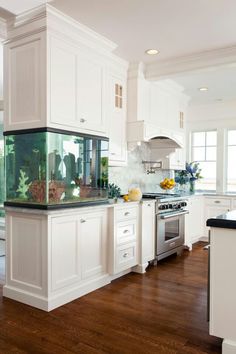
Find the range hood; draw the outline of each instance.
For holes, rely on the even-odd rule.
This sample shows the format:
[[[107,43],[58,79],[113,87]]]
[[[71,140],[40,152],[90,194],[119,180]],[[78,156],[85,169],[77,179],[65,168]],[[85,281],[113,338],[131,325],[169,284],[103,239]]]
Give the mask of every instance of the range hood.
[[[128,133],[127,137],[128,139],[128,143],[132,145],[137,145],[137,143],[145,142],[149,144],[151,149],[163,149],[168,148],[172,149],[172,151],[178,148],[184,148],[184,134],[170,130],[164,129],[144,121],[139,121],[135,122],[128,122]]]

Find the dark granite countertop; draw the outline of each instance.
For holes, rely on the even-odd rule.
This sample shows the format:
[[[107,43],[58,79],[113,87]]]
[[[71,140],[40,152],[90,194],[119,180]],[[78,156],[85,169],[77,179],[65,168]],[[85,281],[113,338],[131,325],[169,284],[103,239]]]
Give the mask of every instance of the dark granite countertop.
[[[234,211],[231,211],[213,218],[208,219],[207,222],[207,226],[221,228],[236,229],[236,210],[232,210]]]

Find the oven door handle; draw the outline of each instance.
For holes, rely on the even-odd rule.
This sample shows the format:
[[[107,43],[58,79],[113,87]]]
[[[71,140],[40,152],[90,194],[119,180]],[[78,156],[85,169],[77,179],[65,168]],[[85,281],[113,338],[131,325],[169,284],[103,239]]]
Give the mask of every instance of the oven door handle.
[[[166,219],[178,216],[185,215],[185,214],[189,214],[189,211],[183,211],[183,212],[168,214],[170,215],[160,215],[161,220],[162,219]]]

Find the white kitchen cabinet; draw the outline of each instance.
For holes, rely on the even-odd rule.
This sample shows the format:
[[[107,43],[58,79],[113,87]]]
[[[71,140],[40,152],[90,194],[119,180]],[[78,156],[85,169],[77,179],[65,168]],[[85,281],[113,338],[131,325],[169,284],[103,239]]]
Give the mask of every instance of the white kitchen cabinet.
[[[102,275],[107,272],[106,266],[107,248],[107,238],[106,225],[107,221],[106,214],[106,209],[100,211],[76,213],[72,216],[61,217],[61,216],[52,218],[52,232],[51,230],[52,243],[55,247],[51,253],[53,265],[52,270],[56,272],[56,276],[52,272],[52,284],[59,283],[63,286],[66,286],[65,282],[83,280]]]
[[[64,130],[79,132],[93,135],[108,136],[108,127],[109,101],[109,74],[112,68],[117,68],[126,75],[128,64],[111,53],[114,48],[114,44],[108,40],[71,19],[58,13],[51,5],[45,5],[40,12],[36,9],[37,16],[32,12],[22,20],[19,26],[14,21],[9,24],[8,40],[4,46],[4,58],[5,78],[4,83],[5,101],[4,131],[47,127]],[[125,161],[125,119],[126,100],[124,96],[122,113],[113,111],[114,124],[117,135],[113,134],[112,141],[114,151],[117,155],[117,161]],[[122,81],[125,96],[126,83]]]
[[[185,245],[190,249],[192,249],[192,244],[200,240],[205,235],[204,218],[204,197],[202,196],[193,196],[188,199],[188,203],[187,208],[189,212],[190,213],[185,215]]]
[[[106,120],[105,97],[107,93],[106,86],[106,78],[104,66],[101,61],[97,60],[91,55],[85,53],[75,45],[64,41],[51,35],[48,42],[48,49],[50,52],[50,60],[48,64],[48,69],[49,75],[48,79],[50,112],[48,119],[48,123],[62,129],[66,126],[71,129],[81,130],[104,133],[107,133]]]
[[[25,38],[20,39],[7,43],[4,47],[4,120],[4,131],[46,126],[46,76],[45,56],[46,40],[45,35],[38,33]]]
[[[184,121],[189,98],[183,93],[183,89],[172,80],[160,80],[157,82],[152,82],[145,79],[145,68],[141,65],[134,64],[129,67],[128,84],[128,97],[132,97],[132,100],[128,100],[128,142],[147,141],[156,136],[164,136],[171,137],[175,132],[185,134],[185,126]]]
[[[186,152],[185,148],[178,148],[180,149],[176,149],[174,153],[172,153],[169,157],[169,168],[175,170],[185,170],[186,164]]]
[[[123,78],[111,73],[110,75],[109,86],[109,124],[109,166],[123,166],[127,164],[127,149],[126,126],[126,96],[127,98],[126,89],[126,76]]]
[[[129,204],[124,204],[115,206],[109,209],[109,274],[115,275],[128,270],[133,267],[137,265],[138,261],[138,227],[139,207],[138,203],[131,203]]]
[[[208,238],[208,235],[209,229],[206,225],[206,222],[209,218],[218,216],[227,212],[231,210],[231,198],[223,197],[205,197],[205,221],[204,219],[205,232],[204,232],[206,237]]]
[[[51,212],[42,212],[33,210],[28,212],[24,210],[15,211],[7,210],[6,215],[8,235],[7,248],[7,271],[6,282],[3,292],[4,296],[11,298],[47,311],[51,310],[109,283],[108,265],[107,258],[108,254],[107,233],[107,207],[90,207]]]
[[[155,207],[156,203],[155,200],[143,201],[140,205],[140,209],[139,226],[140,230],[139,237],[139,261],[138,265],[134,269],[134,271],[140,273],[144,273],[149,261],[155,260],[155,243],[156,239],[155,228]]]

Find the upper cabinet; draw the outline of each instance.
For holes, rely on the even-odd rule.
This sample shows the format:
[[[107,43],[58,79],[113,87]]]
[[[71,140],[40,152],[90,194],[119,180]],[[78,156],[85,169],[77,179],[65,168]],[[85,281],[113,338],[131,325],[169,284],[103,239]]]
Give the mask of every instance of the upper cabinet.
[[[63,129],[65,124],[73,130],[86,131],[93,133],[107,134],[106,97],[107,93],[106,86],[107,77],[105,71],[105,64],[91,53],[82,50],[57,38],[51,37],[47,47],[50,52],[49,73],[48,82],[50,102],[50,108],[48,119],[48,124]]]
[[[122,166],[127,164],[127,150],[126,127],[126,84],[127,78],[125,73],[119,75],[114,72],[110,72],[109,79],[109,91],[110,95],[109,102],[109,140],[110,138],[109,147],[109,166]]]
[[[122,102],[122,108],[111,111],[110,107],[114,100],[110,72],[115,69],[124,73],[118,85],[124,87],[122,95],[126,94],[127,63],[111,53],[117,47],[108,40],[63,14],[48,4],[33,11],[20,19],[20,24],[17,17],[9,22],[8,40],[5,44],[5,99],[6,103],[4,131],[48,127],[101,136],[108,136],[110,129],[109,119],[116,123],[116,131],[122,127],[122,136],[124,132],[124,124],[126,105],[125,95]],[[112,136],[111,146],[117,143],[120,137]],[[120,156],[125,153],[116,151]],[[118,124],[118,120],[122,120],[122,124]],[[123,156],[117,158],[124,160]],[[120,119],[115,119],[116,114]]]
[[[184,140],[185,130],[185,120],[188,98],[183,92],[183,88],[171,80],[161,80],[157,82],[147,81],[144,75],[145,69],[142,64],[136,64],[131,66],[129,70],[128,89],[128,97],[133,99],[128,101],[128,141],[132,142],[141,140],[146,141],[156,136],[166,136],[174,139],[175,136],[182,136],[181,140]]]

